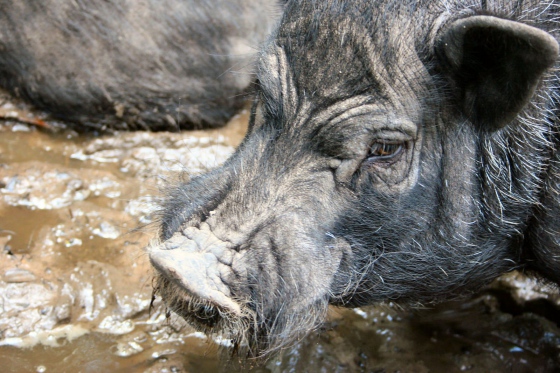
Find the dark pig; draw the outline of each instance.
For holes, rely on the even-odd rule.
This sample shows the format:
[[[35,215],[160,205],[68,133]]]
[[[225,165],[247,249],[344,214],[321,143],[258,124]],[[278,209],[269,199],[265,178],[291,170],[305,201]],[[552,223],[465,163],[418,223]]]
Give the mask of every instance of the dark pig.
[[[352,307],[390,300],[407,305],[427,304],[475,292],[501,274],[514,269],[534,271],[554,282],[560,283],[560,157],[558,41],[560,25],[560,1],[428,1],[302,0],[289,2],[279,26],[258,57],[258,83],[248,134],[235,154],[222,167],[170,188],[162,210],[159,242],[149,249],[150,259],[158,274],[155,288],[171,309],[205,332],[223,334],[250,355],[266,356],[312,331],[323,318],[329,304]]]
[[[130,0],[116,1],[94,0],[83,1],[61,0],[0,0],[0,87],[69,123],[77,130],[132,129],[172,130],[222,126],[246,101],[246,92],[253,79],[252,64],[260,43],[264,40],[280,10],[276,0]]]

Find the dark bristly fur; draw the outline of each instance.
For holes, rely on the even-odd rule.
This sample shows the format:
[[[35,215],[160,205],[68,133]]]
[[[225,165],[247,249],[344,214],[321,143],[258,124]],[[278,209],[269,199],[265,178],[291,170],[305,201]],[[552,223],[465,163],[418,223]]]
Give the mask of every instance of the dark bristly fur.
[[[191,255],[220,263],[219,288],[242,309],[241,317],[222,303],[198,299],[179,283],[160,277],[157,289],[171,308],[206,332],[223,333],[247,348],[251,356],[266,356],[314,329],[323,318],[328,303],[351,307],[391,300],[410,305],[440,301],[474,292],[501,274],[512,269],[535,270],[553,282],[560,282],[560,91],[558,53],[560,6],[559,1],[346,0],[289,0],[280,25],[260,52],[257,64],[258,85],[248,134],[236,153],[223,166],[193,180],[171,187],[161,212],[161,246],[152,248],[149,255],[155,264],[164,255],[179,255],[186,248],[163,246],[173,238],[188,242],[186,230],[218,244],[212,247],[190,245]],[[202,273],[179,273],[187,287],[206,280]]]
[[[246,93],[252,81],[252,64],[259,45],[263,41],[280,9],[276,1],[236,0],[122,0],[116,1],[94,0],[0,0],[0,87],[65,121],[78,131],[115,129],[134,130],[179,130],[222,126],[244,105]]]

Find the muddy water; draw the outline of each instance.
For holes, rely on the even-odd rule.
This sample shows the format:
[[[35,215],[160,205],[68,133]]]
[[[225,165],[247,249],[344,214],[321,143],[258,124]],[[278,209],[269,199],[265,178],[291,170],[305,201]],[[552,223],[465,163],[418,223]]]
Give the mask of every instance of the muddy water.
[[[44,125],[56,127],[57,123],[14,103],[0,99],[0,372],[207,372],[239,370],[262,372],[560,372],[560,301],[556,289],[514,273],[500,279],[489,288],[470,298],[422,310],[403,310],[392,304],[353,310],[332,309],[328,321],[318,330],[262,367],[225,366],[218,358],[218,348],[229,342],[197,333],[172,315],[168,318],[160,301],[156,300],[151,311],[151,270],[143,250],[153,236],[152,220],[160,189],[180,172],[199,173],[224,161],[240,141],[246,128],[247,112],[243,113],[222,130],[178,134],[120,133],[109,136],[80,136],[72,132],[37,129]]]

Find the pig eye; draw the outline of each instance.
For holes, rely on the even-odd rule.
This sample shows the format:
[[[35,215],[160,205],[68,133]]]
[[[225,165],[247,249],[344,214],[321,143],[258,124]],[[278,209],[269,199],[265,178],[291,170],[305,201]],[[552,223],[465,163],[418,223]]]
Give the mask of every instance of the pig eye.
[[[405,144],[401,142],[389,142],[379,141],[372,144],[368,154],[368,160],[373,161],[387,161],[392,160],[396,157],[401,154],[405,146]]]

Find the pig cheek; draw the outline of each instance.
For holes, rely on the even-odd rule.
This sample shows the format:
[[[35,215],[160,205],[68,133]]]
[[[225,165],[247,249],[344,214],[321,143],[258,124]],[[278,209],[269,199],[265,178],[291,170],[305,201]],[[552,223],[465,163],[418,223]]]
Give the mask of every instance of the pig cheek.
[[[252,265],[248,262],[249,256],[246,250],[240,252],[233,256],[231,263],[231,268],[232,272],[226,279],[226,281],[233,293],[237,294],[239,298],[245,297],[246,290],[248,278],[248,268]]]
[[[286,282],[291,281],[291,284],[295,290],[293,301],[299,307],[314,303],[316,301],[329,296],[332,284],[341,262],[343,256],[343,252],[337,243],[333,245],[326,245],[320,248],[314,250],[311,248],[303,248],[307,253],[307,255],[292,257],[285,265],[289,268],[285,272],[287,276]]]
[[[331,257],[331,261],[327,263],[328,265],[326,269],[330,277],[325,281],[325,285],[328,285],[328,291],[330,295],[336,296],[350,286],[350,273],[353,267],[351,263],[353,263],[353,257],[354,257],[351,246],[348,241],[340,237],[334,239],[334,244],[329,247],[329,253]]]
[[[261,249],[246,250],[234,256],[231,267],[233,274],[228,277],[226,281],[235,296],[236,300],[245,304],[252,304],[251,308],[257,308],[265,312],[271,311],[279,304],[285,304],[295,308],[304,307],[321,298],[326,297],[329,292],[333,278],[339,267],[343,252],[337,247],[326,248],[324,252],[314,255],[281,255],[282,259],[277,260],[280,255],[275,255],[269,252],[263,253]],[[313,253],[313,249],[307,252]]]

